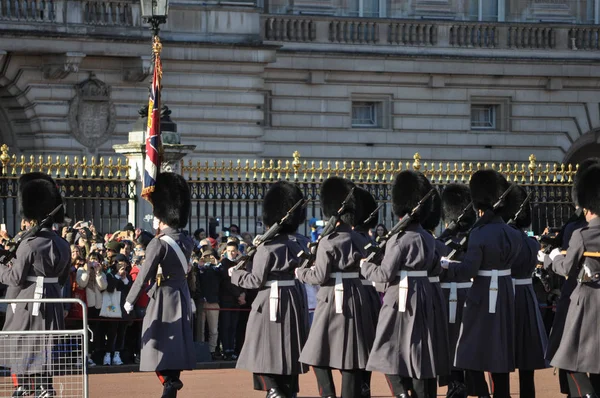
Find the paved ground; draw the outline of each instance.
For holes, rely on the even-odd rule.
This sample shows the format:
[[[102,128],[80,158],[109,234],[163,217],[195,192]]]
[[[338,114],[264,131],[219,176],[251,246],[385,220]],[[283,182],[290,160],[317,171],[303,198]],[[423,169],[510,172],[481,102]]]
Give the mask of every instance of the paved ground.
[[[251,390],[251,378],[248,372],[231,369],[217,369],[215,370],[198,370],[191,372],[185,372],[182,377],[185,386],[178,398],[245,398],[262,398],[266,394]],[[134,373],[102,374],[90,374],[90,398],[119,397],[135,398],[140,397],[160,397],[161,387],[154,374],[134,372]],[[558,391],[558,380],[552,369],[536,372],[537,398],[564,398]],[[302,376],[300,380],[301,386],[300,398],[318,398],[314,375],[310,373]],[[390,397],[389,391],[382,375],[373,374],[373,397]],[[511,378],[512,398],[519,398],[517,376],[513,374]],[[437,395],[445,396],[441,388]],[[339,386],[339,374],[336,381]]]

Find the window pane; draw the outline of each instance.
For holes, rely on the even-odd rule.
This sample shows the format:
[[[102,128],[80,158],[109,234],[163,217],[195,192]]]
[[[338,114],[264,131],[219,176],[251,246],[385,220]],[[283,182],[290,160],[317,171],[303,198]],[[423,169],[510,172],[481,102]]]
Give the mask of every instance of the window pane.
[[[494,129],[496,126],[496,105],[472,105],[471,110],[471,127],[478,129]]]
[[[377,103],[369,102],[353,102],[352,107],[352,126],[377,126],[377,118],[376,111]]]

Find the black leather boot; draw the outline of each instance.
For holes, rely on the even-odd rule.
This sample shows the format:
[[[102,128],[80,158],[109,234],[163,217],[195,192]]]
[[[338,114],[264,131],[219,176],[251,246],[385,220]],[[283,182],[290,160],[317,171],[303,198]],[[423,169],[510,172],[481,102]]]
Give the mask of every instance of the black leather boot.
[[[402,393],[394,396],[396,397],[394,398],[408,398],[410,397],[406,394]]]
[[[267,393],[266,398],[288,398],[277,388],[272,388],[267,391]]]
[[[163,385],[163,393],[161,397],[162,398],[176,398],[178,390],[182,389],[183,385],[183,383],[179,380],[167,380]]]
[[[598,395],[594,393],[595,394],[587,394],[583,397],[581,398],[598,398]]]
[[[463,383],[455,381],[452,381],[448,386],[448,392],[447,390],[446,398],[467,398],[466,387]]]
[[[35,392],[35,398],[46,398],[55,397],[56,393],[54,389],[50,386],[39,385],[36,389]]]
[[[13,392],[12,397],[24,397],[33,395],[34,391],[33,391],[22,386],[18,386]]]

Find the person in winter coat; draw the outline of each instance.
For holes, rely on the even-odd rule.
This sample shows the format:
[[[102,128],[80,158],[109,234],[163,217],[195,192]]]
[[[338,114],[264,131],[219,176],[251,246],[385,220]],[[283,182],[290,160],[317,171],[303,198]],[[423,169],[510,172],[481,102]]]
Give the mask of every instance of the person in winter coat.
[[[428,276],[440,259],[436,256],[435,241],[432,235],[421,226],[420,221],[426,218],[432,206],[430,199],[403,231],[390,237],[386,245],[384,257],[380,264],[364,261],[361,266],[361,273],[367,279],[374,282],[388,284],[379,316],[375,340],[369,359],[367,369],[384,373],[394,397],[407,398],[409,389],[419,398],[436,397],[437,387],[436,380],[437,372],[434,346],[432,338],[435,329],[434,316],[434,302],[437,298]],[[411,212],[428,192],[432,189],[430,182],[420,173],[409,171],[403,171],[396,176],[392,188],[392,202],[394,214],[401,219]]]
[[[509,373],[515,370],[515,347],[514,324],[515,314],[513,285],[511,275],[511,268],[521,253],[522,241],[521,233],[505,223],[501,216],[502,207],[499,207],[489,222],[473,230],[470,234],[466,253],[461,262],[442,260],[442,266],[447,267],[448,278],[473,278],[473,284],[468,293],[462,316],[461,332],[457,346],[454,366],[466,370],[468,394],[482,397],[490,396],[483,372],[491,372],[494,386],[494,398],[509,398]],[[482,217],[486,211],[491,212],[494,205],[510,185],[501,174],[493,170],[480,170],[473,174],[469,184],[474,207]]]
[[[146,257],[140,272],[129,293],[124,307],[127,313],[133,310],[135,303],[149,280],[156,282],[148,292],[150,299],[143,322],[142,343],[140,370],[156,372],[163,386],[163,398],[175,398],[183,385],[180,379],[181,370],[194,370],[196,363],[195,347],[193,340],[191,299],[186,276],[190,269],[189,262],[194,244],[192,239],[182,231],[189,219],[191,204],[188,183],[182,176],[172,173],[160,173],[157,177],[154,190],[150,196],[153,207],[153,213],[158,223],[159,235],[148,244],[146,251]]]
[[[69,279],[71,254],[69,244],[52,230],[52,223],[63,223],[64,213],[61,195],[56,184],[50,176],[42,173],[29,173],[21,176],[18,183],[18,202],[21,214],[28,229],[37,225],[41,228],[36,234],[21,241],[11,265],[5,264],[0,265],[0,283],[8,285],[6,298],[27,299],[61,298],[62,288]],[[34,336],[14,335],[3,339],[1,350],[3,354],[1,361],[3,366],[11,368],[16,386],[13,397],[34,395],[41,398],[56,396],[53,384],[53,367],[51,361],[53,350],[58,341],[56,336],[42,333]],[[63,305],[59,303],[16,303],[8,306],[3,331],[32,331],[65,330]],[[40,223],[60,205],[58,212],[45,224]]]
[[[570,397],[598,398],[600,389],[600,364],[597,353],[600,346],[600,337],[598,333],[598,313],[600,309],[600,261],[599,257],[600,245],[600,165],[593,165],[582,173],[575,186],[578,201],[587,222],[587,226],[573,232],[566,255],[557,249],[551,253],[554,271],[576,281],[576,285],[570,296],[570,302],[559,346],[551,361],[552,366],[566,370]]]
[[[294,271],[299,265],[300,261],[296,254],[303,248],[289,234],[294,233],[305,218],[304,209],[297,209],[289,221],[282,225],[281,232],[271,240],[258,247],[252,261],[252,268],[250,272],[242,269],[229,268],[231,283],[244,289],[260,289],[253,303],[247,326],[245,340],[237,364],[237,368],[253,371],[254,389],[267,391],[267,398],[291,398],[298,392],[298,375],[305,372],[309,369],[298,361],[307,336],[306,321],[308,314],[303,303],[303,293],[294,279]],[[302,199],[302,193],[296,186],[288,182],[280,181],[271,186],[263,201],[263,221],[269,228],[281,219],[295,203]]]
[[[525,203],[527,193],[524,188],[518,186],[513,188],[506,201],[510,202],[507,207],[513,210],[504,217],[505,221],[513,220],[513,226],[521,232],[522,245],[520,254],[511,269],[515,294],[515,366],[519,371],[519,393],[521,398],[535,398],[534,370],[548,368],[544,355],[546,351],[548,340],[536,296],[532,283],[532,275],[537,264],[537,254],[540,249],[540,245],[534,238],[527,236],[523,230],[529,228],[531,224],[531,212],[529,202]],[[513,213],[515,208],[518,213]]]
[[[335,227],[334,232],[326,236],[321,236],[317,250],[314,266],[296,270],[297,278],[302,282],[320,285],[313,322],[307,340],[300,357],[300,362],[313,366],[321,397],[336,397],[336,391],[332,376],[332,369],[340,370],[342,374],[341,397],[358,397],[361,393],[363,372],[366,368],[374,337],[374,313],[363,284],[359,276],[360,260],[365,257],[364,239],[352,230],[350,216],[355,210],[354,198],[348,199],[346,211]],[[322,183],[320,194],[323,217],[329,218],[336,213],[354,186],[350,181],[337,177],[330,177]]]

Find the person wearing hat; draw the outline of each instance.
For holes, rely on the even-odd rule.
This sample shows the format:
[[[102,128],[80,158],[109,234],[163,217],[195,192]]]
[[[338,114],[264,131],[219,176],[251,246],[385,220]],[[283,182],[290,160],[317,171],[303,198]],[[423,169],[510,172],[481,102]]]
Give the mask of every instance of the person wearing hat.
[[[158,224],[159,234],[147,245],[145,261],[126,299],[125,309],[129,314],[148,281],[154,281],[153,287],[147,292],[150,299],[143,322],[142,343],[140,371],[151,371],[156,373],[163,386],[162,398],[174,398],[183,386],[180,376],[182,370],[194,370],[196,363],[196,358],[192,327],[192,310],[191,299],[186,276],[189,271],[189,262],[194,244],[192,239],[182,232],[189,218],[191,205],[189,188],[186,180],[181,176],[174,173],[160,173],[157,177],[154,191],[149,195],[153,206],[153,214]]]
[[[448,313],[448,335],[449,341],[450,363],[454,365],[454,358],[459,335],[463,310],[468,291],[472,284],[471,278],[457,276],[453,278],[448,277],[447,273],[443,272],[440,276],[442,289],[444,296],[444,305]],[[441,197],[442,217],[446,229],[452,222],[456,222],[471,202],[471,196],[469,187],[463,184],[449,184],[444,187]],[[452,365],[450,375],[439,378],[440,386],[448,385],[447,398],[461,398],[466,397],[466,389],[464,371]],[[457,245],[476,220],[475,211],[471,208],[462,218],[458,225],[456,234],[448,239],[446,239]],[[436,249],[440,256],[447,256],[452,250],[446,243],[438,238],[436,242]],[[460,260],[464,257],[464,253],[460,252],[455,259]]]
[[[369,234],[370,229],[374,228],[378,222],[378,214],[369,219],[370,215],[376,210],[378,206],[377,202],[370,192],[365,189],[357,186],[354,191],[354,197],[356,204],[354,213],[352,215],[352,222],[353,230],[363,239],[361,244],[363,248],[375,243]],[[381,300],[380,296],[372,282],[362,278],[363,284],[373,312],[373,328],[376,328],[377,324],[378,315],[381,308]],[[363,371],[361,391],[362,397],[371,397],[371,371]]]
[[[562,286],[559,299],[557,301],[551,330],[548,341],[548,346],[546,352],[546,359],[551,362],[561,342],[571,298],[570,297],[577,285],[577,278],[567,278],[564,282]],[[558,246],[563,250],[567,250],[572,234],[576,230],[587,226],[587,222],[578,201],[576,189],[582,174],[589,168],[600,163],[600,158],[587,158],[578,165],[577,171],[574,177],[574,182],[572,190],[572,199],[577,209],[574,215],[579,215],[573,221],[564,225],[557,236],[558,240]],[[565,394],[569,394],[569,385],[567,375],[565,370],[559,369],[558,373],[561,393]],[[553,258],[542,251],[538,252],[538,260],[544,263],[544,268],[550,271],[553,271]],[[559,274],[554,272],[555,275]]]
[[[593,165],[583,171],[577,180],[575,188],[578,203],[582,210],[588,225],[573,232],[566,255],[562,255],[559,248],[550,253],[553,263],[553,269],[558,273],[576,281],[576,285],[570,296],[570,302],[560,343],[551,361],[552,366],[566,370],[569,389],[571,397],[597,398],[600,390],[600,362],[598,358],[598,347],[600,347],[600,337],[598,333],[598,320],[597,315],[600,310],[600,259],[598,255],[600,248],[600,165]]]
[[[0,265],[0,283],[8,285],[6,298],[26,299],[61,298],[62,286],[66,283],[70,272],[70,248],[68,243],[52,231],[52,223],[63,223],[64,213],[62,198],[55,181],[48,175],[41,173],[29,173],[21,176],[18,183],[18,204],[27,229],[37,225],[41,227],[37,234],[21,241],[11,265],[7,264]],[[56,396],[53,386],[52,364],[48,362],[52,355],[56,337],[49,335],[39,335],[25,339],[27,344],[23,344],[23,336],[6,338],[2,349],[4,365],[10,367],[17,385],[12,397],[31,396],[42,398]],[[59,303],[21,303],[8,306],[3,331],[28,331],[65,330],[63,305]],[[39,225],[58,205],[62,207],[47,224]]]
[[[342,374],[341,397],[357,397],[361,395],[362,373],[366,367],[374,336],[374,313],[363,284],[359,276],[360,261],[366,254],[363,247],[364,240],[351,228],[351,215],[355,210],[354,198],[347,201],[346,211],[337,224],[333,233],[320,238],[314,265],[310,268],[297,269],[296,274],[299,281],[321,286],[317,295],[317,305],[307,342],[301,353],[300,362],[313,366],[321,397],[336,397],[336,392],[332,376],[332,369],[339,369]],[[334,216],[355,185],[349,181],[338,177],[330,177],[322,183],[320,192],[322,215],[328,218]]]
[[[245,340],[236,367],[253,372],[254,389],[266,391],[268,398],[290,398],[298,392],[298,375],[308,371],[308,367],[301,364],[298,360],[307,335],[306,324],[307,313],[302,305],[302,293],[294,279],[294,270],[301,264],[297,254],[302,248],[289,235],[295,233],[303,217],[304,210],[299,208],[286,223],[281,225],[280,233],[271,240],[257,247],[256,253],[253,258],[251,272],[241,269],[230,268],[229,273],[233,284],[245,289],[259,289],[258,294],[254,301],[247,325]],[[280,181],[273,184],[265,195],[263,203],[263,222],[269,227],[280,221],[301,197],[292,183]]]
[[[112,264],[116,255],[120,254],[121,249],[125,246],[120,242],[113,240],[111,241],[110,241],[105,244],[106,254],[106,261],[108,264]]]
[[[503,205],[499,207],[489,222],[473,230],[469,237],[467,250],[463,259],[458,262],[442,259],[442,266],[447,268],[448,278],[473,278],[473,284],[468,293],[462,316],[461,331],[457,345],[454,365],[458,368],[465,369],[468,394],[483,397],[490,396],[483,372],[491,372],[494,386],[493,398],[509,398],[509,373],[515,370],[515,351],[514,320],[515,314],[513,285],[511,275],[511,267],[517,260],[521,252],[522,242],[521,233],[506,224],[502,218]],[[494,205],[510,185],[501,174],[492,169],[476,171],[472,176],[469,184],[474,207],[481,217],[486,211],[491,212]]]
[[[544,356],[547,346],[548,339],[540,311],[539,306],[532,282],[532,276],[537,264],[537,254],[540,249],[540,244],[536,239],[529,236],[523,231],[531,226],[531,211],[529,203],[524,203],[527,198],[527,192],[522,186],[515,186],[508,196],[506,208],[511,210],[502,216],[505,221],[513,220],[513,226],[520,232],[522,241],[521,252],[511,269],[515,294],[515,365],[519,372],[519,392],[521,397],[535,397],[534,370],[539,369],[544,369],[548,367]]]
[[[391,391],[394,397],[407,398],[409,389],[418,397],[435,397],[437,392],[436,377],[437,373],[433,339],[434,333],[434,308],[435,292],[427,276],[440,260],[436,255],[434,237],[421,226],[420,222],[426,218],[431,207],[431,200],[414,217],[404,231],[390,237],[387,243],[384,257],[380,264],[362,261],[361,272],[367,280],[388,284],[379,316],[375,340],[369,358],[367,369],[385,374]],[[406,216],[432,188],[430,182],[420,173],[412,171],[403,171],[396,176],[392,188],[392,203],[394,214],[400,219]]]

